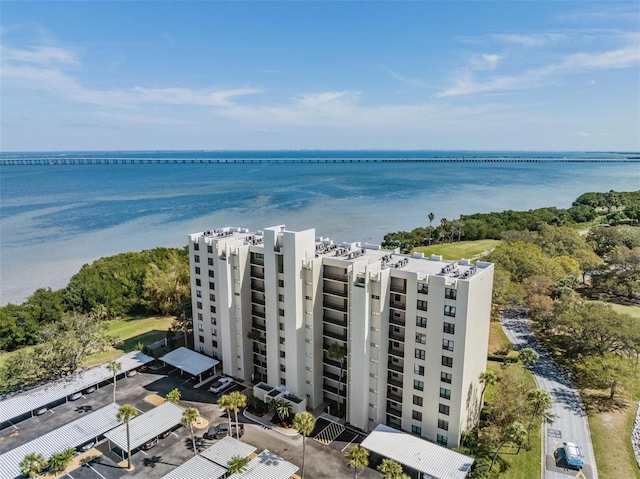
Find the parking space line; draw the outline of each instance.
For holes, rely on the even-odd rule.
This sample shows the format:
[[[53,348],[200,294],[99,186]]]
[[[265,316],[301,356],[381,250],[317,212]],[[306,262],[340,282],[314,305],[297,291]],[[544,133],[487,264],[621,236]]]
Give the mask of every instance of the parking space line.
[[[341,451],[342,452],[344,452],[347,448],[348,447],[360,436],[356,435],[355,435],[351,441],[346,445],[345,446]]]
[[[95,472],[100,478],[105,479],[106,479],[105,476],[104,476],[97,471],[96,469],[91,466],[91,464],[87,463],[87,466]]]

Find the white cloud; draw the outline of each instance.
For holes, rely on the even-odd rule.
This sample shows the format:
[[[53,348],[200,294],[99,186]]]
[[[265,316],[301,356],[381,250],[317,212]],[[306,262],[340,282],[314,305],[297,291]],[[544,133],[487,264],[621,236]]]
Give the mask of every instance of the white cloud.
[[[474,70],[495,70],[498,64],[498,62],[504,58],[504,55],[494,54],[485,54],[487,53],[473,57],[471,61],[471,65]]]
[[[594,136],[590,133],[582,131],[579,131],[574,133],[574,136],[585,137],[589,137]]]
[[[514,44],[529,47],[536,47],[546,45],[552,43],[556,43],[567,40],[568,38],[567,34],[555,33],[535,33],[533,34],[495,34],[491,35],[492,38],[503,43]]]
[[[0,54],[3,61],[10,61],[42,65],[58,63],[68,65],[78,66],[79,62],[73,52],[61,48],[45,46],[37,46],[27,49],[16,49],[3,46],[0,49]]]

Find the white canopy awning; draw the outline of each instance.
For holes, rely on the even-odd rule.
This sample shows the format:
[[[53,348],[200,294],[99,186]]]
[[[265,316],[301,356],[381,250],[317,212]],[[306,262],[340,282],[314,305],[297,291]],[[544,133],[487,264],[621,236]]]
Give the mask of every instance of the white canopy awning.
[[[221,362],[219,361],[191,350],[185,347],[181,347],[166,354],[159,359],[164,362],[171,365],[194,376],[199,375],[213,368]]]

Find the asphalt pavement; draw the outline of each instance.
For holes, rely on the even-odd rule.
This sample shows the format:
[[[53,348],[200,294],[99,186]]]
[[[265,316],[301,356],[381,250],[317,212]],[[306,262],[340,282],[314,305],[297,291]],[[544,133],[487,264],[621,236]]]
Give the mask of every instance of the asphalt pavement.
[[[566,479],[570,477],[578,477],[582,479],[598,479],[597,471],[586,411],[579,395],[569,379],[541,345],[536,340],[527,322],[526,315],[504,314],[501,318],[502,326],[508,338],[514,345],[516,350],[528,347],[534,349],[541,357],[531,369],[538,387],[547,391],[551,394],[553,401],[550,411],[554,416],[552,424],[548,422],[544,425],[543,474],[544,479]],[[582,470],[578,470],[565,467],[563,461],[559,460],[558,449],[562,447],[563,442],[573,442],[579,444],[582,448],[584,459],[584,466]]]

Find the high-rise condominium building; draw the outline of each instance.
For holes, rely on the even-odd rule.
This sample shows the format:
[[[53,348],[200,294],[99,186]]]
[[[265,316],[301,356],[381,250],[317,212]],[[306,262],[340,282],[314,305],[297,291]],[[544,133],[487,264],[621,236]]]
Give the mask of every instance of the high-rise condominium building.
[[[368,432],[380,423],[411,432],[450,447],[458,445],[461,432],[476,424],[481,406],[479,375],[485,371],[488,342],[493,265],[485,262],[443,261],[440,256],[404,255],[372,245],[357,243],[334,244],[330,239],[315,236],[315,230],[289,231],[280,225],[255,232],[228,227],[189,235],[189,243],[194,322],[195,349],[222,361],[224,373],[246,381],[263,382],[305,399],[309,410],[330,404],[337,406],[351,424]]]

